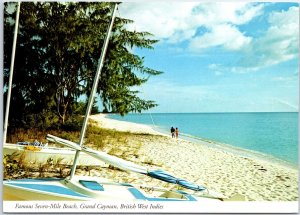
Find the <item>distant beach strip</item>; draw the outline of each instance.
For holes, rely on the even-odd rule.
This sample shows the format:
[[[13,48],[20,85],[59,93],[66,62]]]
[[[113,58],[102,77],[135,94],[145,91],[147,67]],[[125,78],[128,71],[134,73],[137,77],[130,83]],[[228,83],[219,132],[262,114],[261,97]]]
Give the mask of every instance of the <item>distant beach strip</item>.
[[[161,164],[164,169],[181,177],[202,185],[221,193],[226,196],[231,196],[238,193],[245,196],[248,201],[298,201],[298,169],[289,165],[282,165],[278,162],[274,162],[252,156],[244,156],[248,153],[239,154],[235,152],[229,151],[221,146],[219,147],[210,147],[216,145],[203,140],[198,139],[197,141],[172,138],[168,133],[161,133],[155,130],[150,126],[137,123],[121,121],[107,117],[103,113],[89,117],[98,122],[99,126],[106,128],[132,132],[138,134],[144,134],[146,133],[154,135],[143,135],[141,142],[142,148],[138,151],[143,154],[149,159]]]
[[[143,114],[129,114],[123,117],[119,115],[109,114],[108,117],[114,119],[150,125],[156,130],[162,133],[169,135],[171,126],[179,127],[180,133],[180,137],[194,142],[200,140],[206,143],[214,143],[214,146],[229,150],[232,152],[244,154],[246,156],[256,156],[262,159],[272,160],[278,162],[289,164],[296,167],[298,166],[298,113],[294,112],[290,113],[282,113],[165,113]]]

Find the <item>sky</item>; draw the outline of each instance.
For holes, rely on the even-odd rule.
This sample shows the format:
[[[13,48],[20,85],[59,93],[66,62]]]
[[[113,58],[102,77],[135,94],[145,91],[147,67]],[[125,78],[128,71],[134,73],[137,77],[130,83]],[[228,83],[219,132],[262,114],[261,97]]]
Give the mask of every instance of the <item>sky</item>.
[[[154,46],[154,50],[138,49],[131,50],[140,56],[146,57],[144,65],[160,71],[164,74],[150,77],[149,81],[138,89],[142,98],[155,101],[159,105],[149,111],[153,113],[215,112],[294,112],[299,110],[299,4],[291,2],[268,2],[218,2],[207,3],[201,2],[155,2],[125,2],[119,5],[118,16],[134,20],[133,24],[126,27],[130,30],[147,31],[154,35],[150,38],[160,40]]]

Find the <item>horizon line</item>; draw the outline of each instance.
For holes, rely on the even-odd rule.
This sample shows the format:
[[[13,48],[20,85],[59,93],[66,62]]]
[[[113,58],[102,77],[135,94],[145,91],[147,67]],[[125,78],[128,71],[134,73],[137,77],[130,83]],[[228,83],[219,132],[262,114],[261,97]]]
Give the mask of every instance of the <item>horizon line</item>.
[[[127,114],[188,114],[211,114],[234,113],[299,113],[299,111],[233,111],[223,112],[219,111],[221,112],[140,112],[142,113],[135,112],[131,112]],[[115,113],[112,112],[108,113],[104,113],[107,114],[118,114],[120,113]],[[99,112],[102,113],[104,112]],[[125,115],[127,115],[126,113]]]

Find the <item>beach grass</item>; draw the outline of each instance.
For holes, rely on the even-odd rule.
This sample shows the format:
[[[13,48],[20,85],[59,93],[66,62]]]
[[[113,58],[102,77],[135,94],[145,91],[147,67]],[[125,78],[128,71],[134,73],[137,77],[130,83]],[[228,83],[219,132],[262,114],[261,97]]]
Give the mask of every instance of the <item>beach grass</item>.
[[[96,150],[105,151],[109,154],[119,157],[126,160],[131,157],[138,158],[138,151],[142,146],[140,142],[130,142],[132,135],[137,135],[129,132],[120,131],[98,127],[92,120],[88,126],[85,141],[85,145]],[[61,164],[61,160],[53,159],[49,158],[45,164],[37,163],[29,163],[24,160],[24,153],[17,153],[10,155],[6,155],[3,157],[4,175],[4,179],[22,178],[31,177],[48,177],[46,176],[64,177],[68,175],[70,171],[70,165]],[[22,141],[32,142],[36,140],[43,143],[47,142],[46,137],[47,134],[51,134],[74,142],[79,142],[80,131],[71,131],[51,130],[45,131],[36,129],[23,129],[14,129],[14,133],[8,134],[7,142],[11,143],[24,142]],[[78,168],[85,171],[90,175],[91,170],[96,168],[94,167],[82,167]],[[61,147],[61,145],[53,143],[49,143],[49,146]],[[109,165],[108,168],[112,170],[120,170]],[[136,134],[139,136],[144,136],[148,134]]]
[[[209,144],[196,143],[181,139],[175,140],[170,137],[162,135],[155,135],[146,132],[146,128],[138,124],[122,122],[99,116],[93,118],[98,118],[99,123],[91,122],[88,127],[86,138],[85,146],[131,161],[150,169],[163,169],[179,177],[203,186],[229,197],[233,196],[237,194],[245,196],[245,199],[249,201],[298,201],[298,170],[266,161],[257,159],[240,156],[217,148],[208,146]],[[130,172],[122,171],[111,166],[105,167],[83,167],[79,166],[76,170],[76,174],[103,177],[118,182],[122,182],[138,184],[146,184],[151,186],[171,188],[173,185],[142,175]],[[24,177],[65,177],[70,173],[70,166],[52,163],[48,164],[43,167],[37,164],[31,165],[20,165],[22,161],[17,161],[12,157],[10,157],[11,165],[6,159],[4,168],[7,172],[6,176],[19,178]],[[48,133],[74,141],[78,141],[80,132],[49,131],[45,132],[34,130],[22,130],[7,139],[12,142],[24,141],[45,141],[45,136]],[[21,166],[24,170],[19,169],[13,166],[14,162]],[[141,128],[141,132],[137,133],[132,131],[137,131]],[[27,171],[27,173],[22,173],[22,171]],[[22,139],[26,137],[30,139]]]
[[[109,145],[110,148],[112,148],[116,145],[127,145],[131,134],[133,133],[102,128],[98,126],[91,122],[88,126],[85,138],[85,145],[98,149],[102,149]],[[52,135],[78,143],[80,135],[80,131],[74,131],[52,130],[40,130],[36,128],[34,129],[29,129],[17,128],[19,129],[14,129],[14,133],[8,134],[7,141],[9,143],[14,143],[26,141],[27,142],[32,142],[36,140],[42,143],[47,142],[46,137],[47,134],[52,134]],[[132,147],[140,146],[138,144]],[[138,134],[141,135],[148,135],[146,134]],[[111,149],[113,153],[114,149]]]

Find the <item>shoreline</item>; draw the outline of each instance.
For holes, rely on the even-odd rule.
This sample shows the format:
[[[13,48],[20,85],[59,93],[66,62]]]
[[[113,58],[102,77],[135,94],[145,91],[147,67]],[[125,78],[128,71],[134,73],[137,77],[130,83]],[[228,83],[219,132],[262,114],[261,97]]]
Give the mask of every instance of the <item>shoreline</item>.
[[[262,152],[252,150],[239,147],[224,143],[198,137],[192,135],[180,133],[180,139],[201,144],[207,145],[207,146],[216,148],[220,150],[223,150],[238,156],[260,160],[263,162],[275,163],[281,166],[286,168],[290,168],[294,170],[298,170],[298,165],[297,163],[293,163],[289,161],[278,158],[272,155],[266,154]],[[137,126],[148,127],[149,130],[148,133],[151,133],[151,131],[158,132],[155,134],[159,135],[170,136],[170,134],[165,130],[157,126],[155,126],[148,124],[142,124],[126,121],[112,119],[106,116],[110,114],[100,114],[106,119],[114,121],[118,123],[124,123],[122,122],[129,123],[131,127],[132,126]],[[137,129],[132,129],[134,130],[129,130],[135,134],[136,130]],[[116,129],[117,130],[121,131],[122,130]],[[139,133],[141,132],[136,132]]]
[[[130,136],[130,145],[134,145],[135,141],[142,146],[138,151],[138,158],[131,161],[144,165],[150,163],[151,166],[156,166],[187,180],[197,183],[222,194],[229,197],[235,194],[240,194],[245,196],[248,201],[298,201],[298,169],[290,168],[274,163],[250,157],[245,157],[225,150],[219,147],[214,147],[212,143],[206,143],[200,144],[196,141],[185,140],[180,138],[176,139],[172,138],[168,135],[155,131],[149,126],[141,124],[116,120],[107,118],[104,114],[100,114],[89,117],[99,123],[97,124],[103,128],[132,132],[132,136]],[[131,173],[124,178],[119,180],[126,180],[141,183],[156,185],[158,182],[140,177],[136,180],[131,178]],[[139,135],[141,134],[151,134],[149,135]],[[144,162],[146,160],[153,162]]]
[[[142,124],[135,123],[133,122],[129,122],[112,119],[107,117],[107,114],[97,114],[95,115],[88,116],[90,117],[88,118],[98,122],[102,126],[105,128],[119,131],[124,132],[130,132],[140,134],[147,133],[145,134],[162,135],[166,135],[162,133],[155,130],[150,126]]]
[[[186,138],[181,138],[188,141],[189,141],[207,145],[209,147],[211,147],[231,153],[234,155],[246,158],[257,159],[255,160],[260,160],[263,162],[273,163],[275,162],[276,164],[286,168],[289,168],[294,170],[298,170],[298,165],[282,159],[260,152],[235,146],[228,144],[206,139],[199,138],[192,136],[186,136]]]

